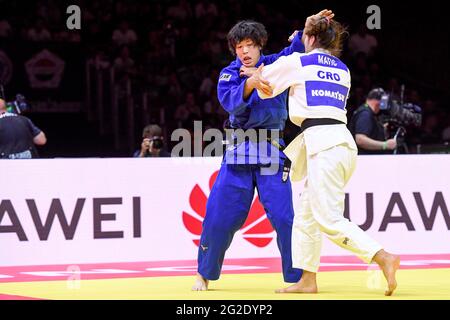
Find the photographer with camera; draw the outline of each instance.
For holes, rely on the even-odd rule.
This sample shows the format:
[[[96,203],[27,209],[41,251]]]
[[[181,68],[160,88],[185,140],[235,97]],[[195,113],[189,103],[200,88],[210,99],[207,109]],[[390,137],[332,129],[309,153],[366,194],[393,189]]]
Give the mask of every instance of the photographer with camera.
[[[164,142],[162,134],[162,130],[159,126],[155,124],[151,124],[146,126],[143,130],[143,140],[141,144],[141,149],[136,151],[134,154],[134,157],[171,157],[170,153],[165,150],[164,146]]]
[[[364,104],[355,110],[349,124],[349,128],[355,139],[358,149],[358,154],[381,154],[390,153],[397,148],[397,143],[396,139],[387,139],[385,126],[381,121],[378,116],[380,112],[380,107],[383,95],[385,94],[384,90],[380,88],[377,88],[370,91]]]
[[[41,146],[46,144],[47,140],[44,132],[35,126],[30,119],[14,112],[9,112],[7,104],[4,99],[0,99],[0,158],[5,159],[28,159],[37,157],[35,145]]]

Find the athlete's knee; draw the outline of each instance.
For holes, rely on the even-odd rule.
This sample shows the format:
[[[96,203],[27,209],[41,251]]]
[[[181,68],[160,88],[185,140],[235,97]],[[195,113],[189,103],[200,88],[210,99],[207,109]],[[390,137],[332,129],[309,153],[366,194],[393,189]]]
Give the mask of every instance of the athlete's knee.
[[[286,236],[291,234],[294,223],[293,217],[284,216],[280,216],[270,220],[270,221],[273,227],[279,236]]]
[[[232,228],[230,224],[225,221],[213,220],[214,221],[210,221],[203,226],[203,232],[206,233],[206,232],[211,235],[213,236],[215,235],[219,235],[225,233],[229,233]]]
[[[321,217],[317,219],[316,220],[318,224],[321,231],[328,234],[333,234],[347,227],[345,226],[350,223],[348,219],[343,216],[332,216],[330,217]]]

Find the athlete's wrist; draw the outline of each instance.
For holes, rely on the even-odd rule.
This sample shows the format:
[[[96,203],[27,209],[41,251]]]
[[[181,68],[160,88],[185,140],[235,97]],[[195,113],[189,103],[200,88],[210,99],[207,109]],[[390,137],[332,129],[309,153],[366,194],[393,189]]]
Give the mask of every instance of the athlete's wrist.
[[[257,84],[253,76],[251,77],[250,77],[246,80],[247,82],[248,88],[251,89],[256,89],[256,84]]]

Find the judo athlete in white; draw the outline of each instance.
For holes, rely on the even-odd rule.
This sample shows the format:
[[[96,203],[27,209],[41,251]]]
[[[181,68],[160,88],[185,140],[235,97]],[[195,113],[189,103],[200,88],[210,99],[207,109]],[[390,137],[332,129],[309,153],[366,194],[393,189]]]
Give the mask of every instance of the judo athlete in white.
[[[300,200],[300,208],[295,213],[292,236],[292,253],[293,267],[304,270],[301,281],[287,288],[276,291],[280,293],[317,293],[316,274],[319,268],[322,233],[339,246],[352,252],[367,263],[377,262],[383,272],[388,284],[385,295],[391,295],[397,286],[395,275],[400,263],[400,258],[386,252],[380,245],[355,224],[351,222],[343,216],[345,196],[344,189],[355,168],[357,156],[357,147],[353,138],[346,126],[346,103],[350,88],[351,79],[349,70],[345,64],[337,58],[342,46],[342,36],[345,30],[339,23],[329,18],[310,16],[306,21],[303,37],[306,53],[296,53],[280,58],[276,62],[257,71],[261,84],[269,84],[271,90],[258,90],[259,96],[264,99],[277,96],[289,88],[289,115],[292,122],[302,128],[302,133],[285,149],[285,153],[292,161],[292,181],[299,181],[306,177],[305,187]]]

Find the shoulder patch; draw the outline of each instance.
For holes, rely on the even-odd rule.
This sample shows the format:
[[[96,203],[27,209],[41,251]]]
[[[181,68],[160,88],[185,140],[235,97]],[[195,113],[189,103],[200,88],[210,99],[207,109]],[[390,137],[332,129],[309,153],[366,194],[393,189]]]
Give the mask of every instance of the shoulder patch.
[[[230,74],[224,73],[220,76],[219,81],[230,81],[232,75]]]

